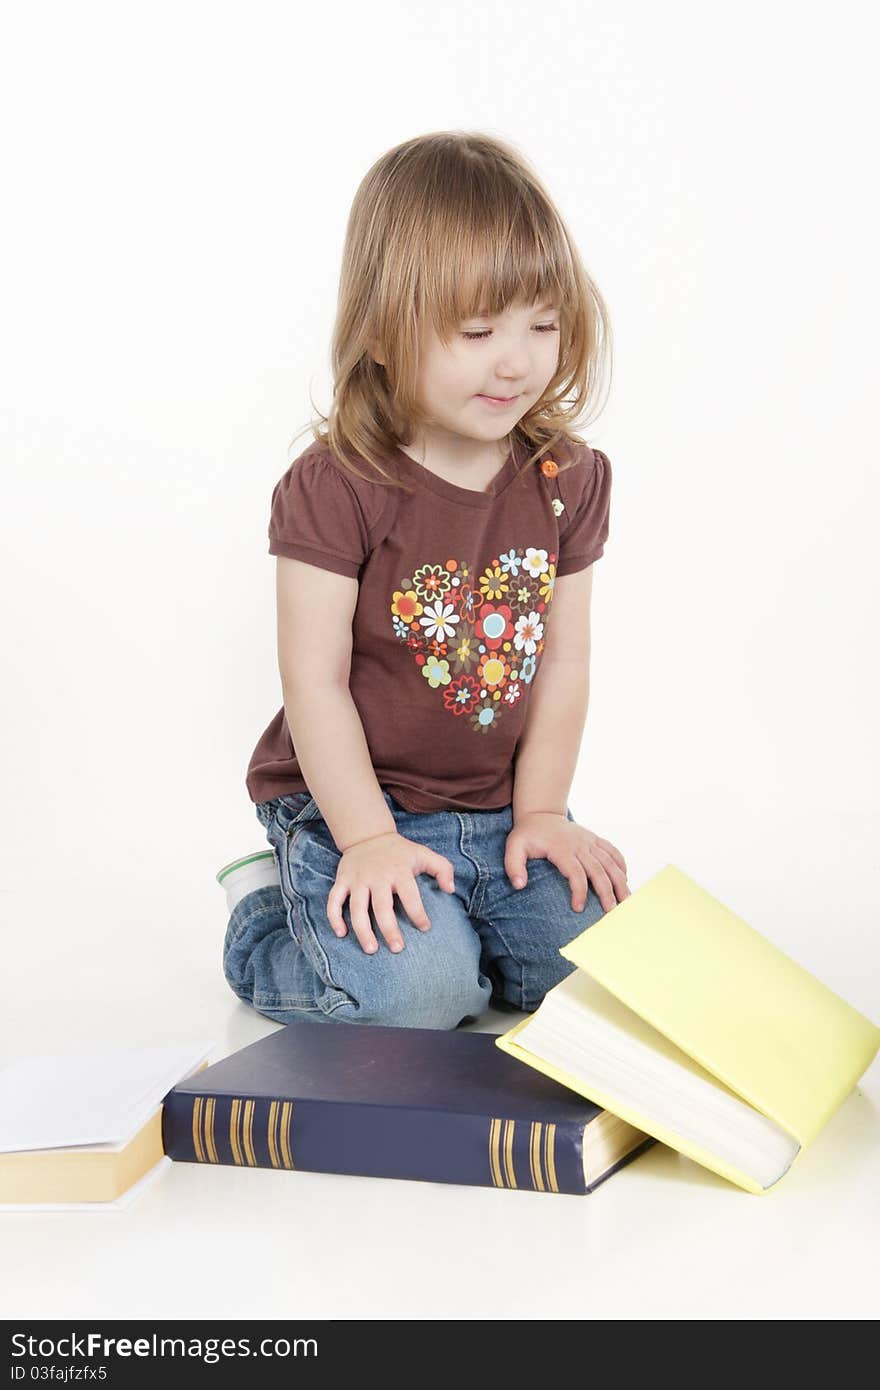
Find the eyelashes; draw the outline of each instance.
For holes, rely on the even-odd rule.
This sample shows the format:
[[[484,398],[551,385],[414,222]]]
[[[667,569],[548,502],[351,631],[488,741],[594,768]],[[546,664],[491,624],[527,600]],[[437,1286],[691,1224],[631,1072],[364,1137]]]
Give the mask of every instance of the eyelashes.
[[[483,339],[489,336],[491,330],[483,330],[479,331],[463,331],[462,336],[468,340],[476,340]],[[554,324],[552,325],[536,325],[536,332],[559,332],[559,325]]]

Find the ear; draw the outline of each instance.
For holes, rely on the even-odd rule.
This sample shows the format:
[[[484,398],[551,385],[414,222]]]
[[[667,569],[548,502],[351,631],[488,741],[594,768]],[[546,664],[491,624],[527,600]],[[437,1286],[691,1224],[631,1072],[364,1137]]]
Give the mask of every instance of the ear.
[[[368,349],[372,358],[381,365],[385,365],[385,362],[378,339],[372,338],[368,340]]]

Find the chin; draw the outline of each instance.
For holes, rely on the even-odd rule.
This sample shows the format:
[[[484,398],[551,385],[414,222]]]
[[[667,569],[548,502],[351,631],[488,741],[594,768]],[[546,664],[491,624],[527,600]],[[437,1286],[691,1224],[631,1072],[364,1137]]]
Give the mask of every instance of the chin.
[[[513,422],[509,420],[495,419],[490,418],[475,425],[473,419],[464,424],[461,432],[473,437],[486,440],[503,438],[513,426]]]

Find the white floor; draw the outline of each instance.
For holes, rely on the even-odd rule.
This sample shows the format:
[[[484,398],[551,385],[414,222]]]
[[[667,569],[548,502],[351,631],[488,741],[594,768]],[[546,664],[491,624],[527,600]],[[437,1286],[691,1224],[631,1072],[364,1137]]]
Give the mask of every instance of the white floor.
[[[767,1197],[752,1197],[659,1144],[585,1198],[420,1183],[174,1164],[127,1212],[0,1215],[0,1304],[5,1318],[224,1318],[517,1319],[872,1319],[879,1314],[880,1061],[876,1061],[791,1174]],[[260,845],[258,829],[249,844],[222,846],[207,841],[150,852],[148,873],[138,843],[92,846],[71,819],[55,823],[54,853],[22,882],[0,892],[4,966],[0,990],[2,1057],[202,1036],[215,1038],[214,1061],[274,1028],[229,993],[218,964],[225,919],[223,894],[211,879],[220,862]],[[672,825],[607,828],[616,842],[627,846],[632,889],[671,860],[878,1023],[877,822],[824,814],[821,825],[793,815],[783,823],[753,823],[724,838]],[[491,1014],[481,1026],[496,1033],[512,1025],[515,1015]],[[675,843],[688,843],[687,861],[669,851]],[[822,855],[804,852],[821,841]]]

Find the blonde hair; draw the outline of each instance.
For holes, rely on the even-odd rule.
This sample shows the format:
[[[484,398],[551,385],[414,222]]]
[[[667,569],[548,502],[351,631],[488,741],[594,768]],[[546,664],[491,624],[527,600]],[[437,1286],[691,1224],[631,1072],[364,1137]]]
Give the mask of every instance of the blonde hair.
[[[552,450],[561,469],[575,461],[565,445],[585,442],[572,432],[574,419],[595,405],[599,384],[610,366],[611,332],[607,309],[549,195],[521,155],[509,144],[478,132],[441,131],[412,138],[386,152],[367,172],[356,192],[347,224],[332,345],[333,401],[329,412],[305,426],[353,474],[387,484],[403,485],[383,464],[396,446],[411,443],[413,428],[429,422],[416,397],[421,325],[430,324],[445,343],[464,320],[481,312],[502,313],[511,303],[550,300],[560,306],[559,366],[550,384],[511,431],[531,450],[522,468]],[[382,364],[373,358],[369,344],[381,344]],[[364,460],[376,471],[369,476],[360,470]]]

